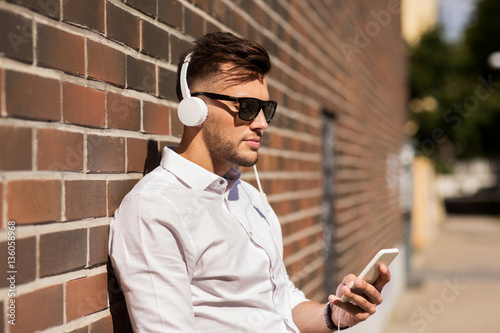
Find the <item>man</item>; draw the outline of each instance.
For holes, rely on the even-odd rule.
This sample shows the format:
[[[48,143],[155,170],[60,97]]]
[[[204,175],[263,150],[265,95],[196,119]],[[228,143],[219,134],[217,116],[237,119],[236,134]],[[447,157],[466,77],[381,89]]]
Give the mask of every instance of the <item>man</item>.
[[[144,177],[124,199],[111,224],[110,231],[109,253],[123,290],[133,327],[136,332],[332,332],[341,320],[341,327],[352,326],[370,316],[382,299],[380,291],[391,277],[386,265],[380,266],[381,276],[373,286],[352,275],[346,276],[334,295],[329,295],[329,305],[308,301],[288,278],[283,262],[283,247],[280,227],[277,217],[263,197],[254,187],[239,179],[240,174],[233,166],[253,166],[257,161],[261,138],[274,114],[277,103],[270,101],[265,75],[270,69],[269,54],[258,44],[224,32],[202,36],[182,59],[178,72],[179,117],[186,125],[178,148],[164,150],[160,166]],[[362,296],[350,291],[353,282],[362,291]],[[349,296],[354,302],[341,303],[341,295]]]

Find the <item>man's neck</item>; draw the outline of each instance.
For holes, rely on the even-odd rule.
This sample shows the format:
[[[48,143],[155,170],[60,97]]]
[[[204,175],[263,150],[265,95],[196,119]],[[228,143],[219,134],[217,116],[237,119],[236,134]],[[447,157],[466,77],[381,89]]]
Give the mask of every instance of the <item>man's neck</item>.
[[[233,165],[227,161],[223,161],[217,162],[211,155],[204,145],[194,144],[197,138],[188,139],[184,135],[180,143],[178,148],[177,153],[185,158],[190,161],[200,166],[209,171],[222,177],[226,174]]]

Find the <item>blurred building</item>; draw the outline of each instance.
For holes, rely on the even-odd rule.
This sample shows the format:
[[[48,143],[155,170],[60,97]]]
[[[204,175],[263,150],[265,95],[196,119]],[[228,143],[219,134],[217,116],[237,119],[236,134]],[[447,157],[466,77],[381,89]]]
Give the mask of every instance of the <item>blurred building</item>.
[[[439,20],[439,11],[438,0],[402,0],[401,3],[402,29],[403,37],[409,45],[414,45],[419,41],[422,34],[436,26]]]
[[[442,204],[437,185],[437,176],[432,165],[431,161],[423,157],[419,157],[412,162],[411,171],[412,175],[411,206],[409,212],[410,245],[412,249],[419,250],[423,249],[432,239],[437,231],[437,227],[444,218]],[[438,0],[423,0],[419,1],[409,0],[401,0],[402,34],[406,42],[409,46],[413,46],[419,42],[421,35],[435,27],[438,23],[439,19],[439,11]],[[407,135],[412,135],[414,130],[415,125],[412,121],[408,121],[405,126]],[[407,105],[409,110],[414,106],[415,102],[419,102],[420,107],[425,107],[424,102],[418,101],[413,101]],[[434,101],[428,98],[427,104]],[[434,106],[430,105],[429,110]]]
[[[7,255],[7,226],[15,222],[17,249],[16,327],[0,320],[0,331],[11,332],[59,331],[128,332],[128,320],[123,296],[107,262],[108,225],[123,196],[148,172],[158,165],[163,146],[179,143],[183,129],[175,113],[178,103],[175,93],[176,63],[192,41],[210,31],[230,31],[263,44],[271,55],[273,67],[268,79],[271,98],[279,102],[277,115],[266,133],[258,165],[262,186],[281,221],[284,238],[284,260],[292,280],[309,298],[324,302],[346,273],[358,273],[379,249],[393,247],[405,248],[407,196],[402,194],[401,184],[406,184],[408,163],[401,158],[405,143],[403,129],[407,116],[407,87],[405,45],[401,35],[400,1],[390,0],[290,1],[170,0],[136,1],[100,0],[78,1],[42,0],[38,1],[12,0],[0,2],[0,201],[0,255]],[[384,306],[356,332],[379,332],[405,281],[404,252],[391,267],[393,280],[384,290]],[[10,304],[7,279],[0,281],[0,306]],[[256,184],[252,170],[242,168],[244,179]]]

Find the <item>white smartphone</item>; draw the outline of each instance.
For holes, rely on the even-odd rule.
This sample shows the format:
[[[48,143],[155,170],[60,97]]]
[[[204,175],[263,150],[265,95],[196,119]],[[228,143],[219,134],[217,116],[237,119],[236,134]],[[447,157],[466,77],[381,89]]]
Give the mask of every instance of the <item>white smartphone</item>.
[[[384,263],[387,267],[394,260],[399,253],[399,249],[393,248],[391,249],[383,249],[378,252],[369,263],[358,276],[358,278],[361,278],[367,282],[372,284],[377,280],[380,275],[379,267],[380,263]],[[341,301],[345,302],[352,300],[348,297],[344,295],[341,297]],[[351,288],[353,291],[357,288],[353,287]]]

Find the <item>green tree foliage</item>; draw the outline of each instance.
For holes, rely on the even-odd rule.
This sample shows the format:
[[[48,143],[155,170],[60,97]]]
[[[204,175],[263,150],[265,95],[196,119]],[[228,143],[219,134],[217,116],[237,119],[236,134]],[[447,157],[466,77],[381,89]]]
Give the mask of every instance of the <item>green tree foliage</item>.
[[[419,44],[410,48],[410,78],[411,100],[410,104],[411,116],[416,125],[415,139],[418,153],[431,157],[439,166],[449,164],[456,159],[466,159],[476,157],[487,157],[493,159],[500,159],[500,76],[497,69],[491,68],[487,60],[491,53],[500,50],[500,0],[480,0],[461,41],[454,43],[447,42],[443,37],[442,29],[438,27],[422,36]]]

